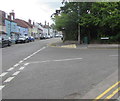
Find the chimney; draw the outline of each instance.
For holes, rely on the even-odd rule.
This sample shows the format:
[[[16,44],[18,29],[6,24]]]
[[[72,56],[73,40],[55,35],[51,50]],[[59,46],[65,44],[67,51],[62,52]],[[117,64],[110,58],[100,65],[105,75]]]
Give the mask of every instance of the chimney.
[[[12,12],[11,11],[10,16],[11,20],[14,20],[15,18],[15,14],[13,9]]]
[[[28,22],[31,24],[31,20],[29,18]]]
[[[8,14],[8,19],[11,20],[11,16],[9,15]]]
[[[45,24],[46,26],[46,22],[45,20]]]
[[[33,27],[35,25],[34,21],[33,23]]]

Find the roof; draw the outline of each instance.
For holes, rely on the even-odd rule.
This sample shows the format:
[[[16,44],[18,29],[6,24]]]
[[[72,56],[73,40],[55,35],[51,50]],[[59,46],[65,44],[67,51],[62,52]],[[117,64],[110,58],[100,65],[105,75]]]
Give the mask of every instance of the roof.
[[[38,28],[38,30],[44,31],[42,29]]]
[[[42,27],[46,28],[49,28],[49,25],[45,25]]]
[[[20,26],[24,28],[32,28],[33,25],[32,25],[25,21],[20,19],[15,19],[14,21],[16,22],[18,26]]]

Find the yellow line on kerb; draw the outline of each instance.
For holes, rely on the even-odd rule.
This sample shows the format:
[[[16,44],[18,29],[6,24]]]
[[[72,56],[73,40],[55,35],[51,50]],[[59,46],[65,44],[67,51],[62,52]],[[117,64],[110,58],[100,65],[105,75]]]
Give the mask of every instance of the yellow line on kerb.
[[[109,88],[97,97],[96,96],[95,100],[92,101],[96,101],[100,99],[101,98],[111,90],[119,84],[120,84],[120,81],[116,83]]]
[[[105,99],[109,99],[113,97],[114,95],[120,91],[120,87],[118,88],[114,91],[113,92],[113,93],[105,98]]]

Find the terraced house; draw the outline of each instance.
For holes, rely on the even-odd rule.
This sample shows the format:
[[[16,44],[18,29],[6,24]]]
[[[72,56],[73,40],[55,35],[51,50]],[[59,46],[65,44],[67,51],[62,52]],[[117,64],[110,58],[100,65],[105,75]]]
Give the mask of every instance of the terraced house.
[[[6,33],[6,31],[5,20],[3,20],[5,17],[5,12],[0,10],[0,34]]]

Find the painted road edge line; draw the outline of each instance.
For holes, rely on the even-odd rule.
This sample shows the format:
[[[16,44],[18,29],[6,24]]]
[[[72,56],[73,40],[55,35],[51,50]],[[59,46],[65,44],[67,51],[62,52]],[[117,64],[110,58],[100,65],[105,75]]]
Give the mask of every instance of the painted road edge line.
[[[2,85],[1,87],[0,85],[0,90],[2,90],[5,86],[6,85]]]
[[[24,62],[22,61],[22,60],[18,62],[20,63]]]
[[[22,70],[26,67],[20,67],[19,70]]]
[[[30,65],[29,64],[29,63],[25,63],[24,66]]]
[[[117,89],[113,91],[114,92],[105,98],[106,99],[110,99],[116,94],[120,91],[120,87],[118,88]]]
[[[20,64],[15,64],[14,67],[16,67]]]
[[[11,75],[15,76],[18,75],[20,72],[21,71],[17,71]]]
[[[110,91],[119,84],[120,84],[120,81],[119,81],[106,90],[101,94],[97,97],[96,96],[95,100],[92,101],[96,101],[100,99],[101,98]]]
[[[11,67],[13,68],[10,68],[6,71],[11,71],[15,68]]]
[[[4,81],[5,83],[10,82],[13,78],[14,80],[14,77],[10,77],[8,78]]]
[[[27,60],[28,59],[39,52],[46,48],[47,47],[44,47],[40,49],[30,55],[23,59],[23,61]]]
[[[0,77],[6,76],[5,75],[9,72],[5,72],[1,74]]]

